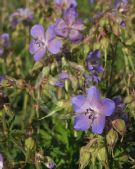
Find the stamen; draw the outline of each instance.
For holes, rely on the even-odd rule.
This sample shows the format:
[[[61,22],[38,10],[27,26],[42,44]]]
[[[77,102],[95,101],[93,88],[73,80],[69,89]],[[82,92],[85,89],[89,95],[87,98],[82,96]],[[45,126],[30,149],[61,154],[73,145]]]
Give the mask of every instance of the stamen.
[[[88,115],[88,118],[91,119],[91,123],[93,123],[93,122],[96,118],[96,114],[94,110],[91,108],[87,108],[89,109],[86,109],[85,115]]]

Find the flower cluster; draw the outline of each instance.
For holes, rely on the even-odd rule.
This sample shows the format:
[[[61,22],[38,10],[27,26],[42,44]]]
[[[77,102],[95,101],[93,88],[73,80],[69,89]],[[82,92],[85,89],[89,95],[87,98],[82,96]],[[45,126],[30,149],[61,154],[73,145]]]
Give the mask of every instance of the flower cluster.
[[[2,33],[4,34],[0,35],[0,56],[2,56],[4,52],[5,49],[9,47],[9,34],[7,33]]]
[[[20,8],[18,9],[17,10],[17,11],[11,14],[10,17],[10,22],[12,27],[15,28],[16,28],[16,26],[20,23],[24,23],[22,24],[27,25],[32,19],[33,21],[34,16],[32,11],[28,8]]]
[[[34,56],[34,60],[37,61],[39,61],[45,54],[47,50],[52,54],[56,54],[60,52],[62,47],[62,42],[55,37],[58,36],[65,38],[69,38],[72,42],[79,42],[82,38],[83,37],[80,31],[84,29],[84,25],[83,25],[82,21],[77,18],[78,16],[76,9],[73,7],[69,7],[64,13],[64,19],[63,19],[58,18],[55,25],[50,25],[46,31],[46,33],[43,27],[43,26],[38,24],[33,26],[31,30],[32,41],[31,41],[29,49],[30,53]]]

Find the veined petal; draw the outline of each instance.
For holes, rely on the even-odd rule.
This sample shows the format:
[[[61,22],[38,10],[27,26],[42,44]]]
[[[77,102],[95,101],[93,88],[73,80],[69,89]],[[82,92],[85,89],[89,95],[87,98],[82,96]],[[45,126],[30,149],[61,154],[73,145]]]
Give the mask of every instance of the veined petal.
[[[87,101],[85,96],[81,95],[76,96],[72,97],[71,102],[72,102],[72,106],[73,106],[75,112],[78,113],[84,113],[88,107]]]
[[[80,31],[72,29],[70,32],[69,37],[69,39],[73,42],[80,42],[78,41],[82,40],[83,37],[81,33],[80,32]]]
[[[65,20],[67,25],[69,26],[73,26],[72,25],[75,21],[78,15],[76,11],[76,8],[70,7],[72,8],[69,8],[65,11],[64,16],[64,20]]]
[[[55,38],[55,32],[54,25],[50,25],[46,31],[45,35],[46,33],[46,40],[49,41]]]
[[[101,114],[98,114],[98,115],[94,121],[93,120],[92,127],[92,132],[97,134],[101,134],[102,133],[105,126],[105,116]]]
[[[35,61],[39,61],[45,54],[46,52],[46,48],[43,48],[39,50],[34,54],[34,59]]]
[[[90,123],[91,125],[90,120],[86,115],[82,114],[83,115],[79,115],[75,117],[74,122],[74,128],[77,130],[82,130],[82,131],[86,130],[90,128]]]
[[[45,36],[44,38],[45,34],[43,26],[39,24],[34,25],[31,29],[31,36],[35,38],[40,38],[41,39],[45,38]]]
[[[96,111],[99,111],[101,108],[102,104],[99,91],[98,90],[95,86],[90,87],[87,91],[87,98],[89,102],[92,107],[90,108],[92,108]]]
[[[102,100],[102,104],[101,113],[105,115],[105,116],[109,116],[113,113],[115,109],[115,105],[114,101],[110,100],[112,99],[105,98],[103,99]]]
[[[34,40],[32,40],[29,46],[29,50],[31,54],[35,54],[37,50],[38,52],[39,48],[38,45],[35,45]]]
[[[55,54],[59,53],[62,47],[62,44],[60,40],[55,39],[51,41],[50,41],[48,45],[48,49],[50,53]]]

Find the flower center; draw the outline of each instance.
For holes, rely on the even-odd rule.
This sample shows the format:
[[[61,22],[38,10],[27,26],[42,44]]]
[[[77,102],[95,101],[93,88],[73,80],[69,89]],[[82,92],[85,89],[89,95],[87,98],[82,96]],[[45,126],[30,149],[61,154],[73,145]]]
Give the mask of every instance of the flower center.
[[[85,115],[88,116],[89,120],[90,118],[92,122],[96,119],[96,113],[93,109],[89,107],[90,108],[86,109]]]
[[[34,43],[37,47],[38,45],[38,48],[46,48],[48,44],[49,43],[45,40],[35,39]]]

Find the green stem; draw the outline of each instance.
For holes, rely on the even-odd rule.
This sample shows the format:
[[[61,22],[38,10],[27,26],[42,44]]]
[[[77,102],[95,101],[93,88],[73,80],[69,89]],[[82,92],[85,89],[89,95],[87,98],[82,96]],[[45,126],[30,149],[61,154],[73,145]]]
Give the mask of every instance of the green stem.
[[[104,146],[106,151],[107,159],[105,166],[105,169],[112,169],[110,168],[109,159],[109,154],[107,144],[106,137],[104,137]]]

